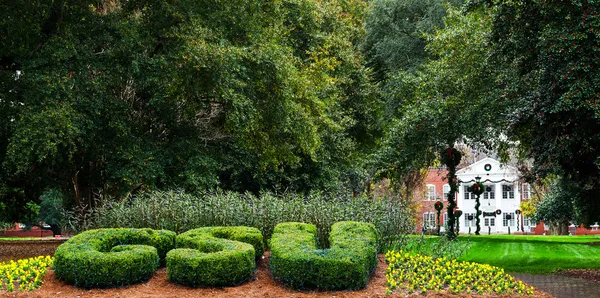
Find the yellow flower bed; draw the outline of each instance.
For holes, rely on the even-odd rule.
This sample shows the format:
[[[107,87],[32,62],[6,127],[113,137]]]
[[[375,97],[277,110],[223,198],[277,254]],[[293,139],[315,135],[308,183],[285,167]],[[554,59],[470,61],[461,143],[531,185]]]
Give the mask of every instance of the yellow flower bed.
[[[9,292],[15,291],[17,289],[20,291],[27,290],[31,291],[41,286],[43,277],[47,270],[52,264],[53,259],[49,256],[40,256],[35,258],[23,259],[4,263],[0,263],[0,290],[5,290]]]
[[[386,272],[387,284],[386,293],[390,294],[396,291],[407,291],[411,294],[416,292],[424,294],[429,291],[456,294],[462,293],[469,294],[489,294],[532,295],[535,288],[527,286],[510,275],[504,273],[504,269],[490,265],[459,261],[442,258],[434,259],[428,256],[411,254],[400,251],[390,251],[385,254],[389,266]]]

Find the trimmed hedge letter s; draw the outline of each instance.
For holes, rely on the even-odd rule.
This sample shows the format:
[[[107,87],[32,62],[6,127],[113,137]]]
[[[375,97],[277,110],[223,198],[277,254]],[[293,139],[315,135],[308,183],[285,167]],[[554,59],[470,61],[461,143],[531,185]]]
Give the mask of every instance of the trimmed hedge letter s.
[[[162,262],[164,265],[164,259],[168,251],[174,248],[176,234],[171,231],[163,230],[114,228],[116,229],[101,229],[85,231],[73,237],[58,247],[55,253],[53,265],[56,277],[70,284],[86,288],[101,287],[114,287],[132,284],[149,279]]]
[[[329,290],[350,289],[360,289],[367,285],[369,275],[375,268],[377,264],[377,232],[374,225],[369,223],[345,221],[335,223],[332,227],[329,239],[330,243],[330,249],[317,249],[316,227],[311,224],[292,222],[278,224],[275,228],[270,243],[271,250],[270,267],[274,277],[293,288],[317,288]]]
[[[191,230],[177,236],[177,249],[172,250],[167,253],[167,276],[170,281],[190,286],[232,286],[247,281],[256,268],[255,259],[263,255],[264,247],[262,234],[259,229],[248,227],[240,226],[238,227],[208,227]]]

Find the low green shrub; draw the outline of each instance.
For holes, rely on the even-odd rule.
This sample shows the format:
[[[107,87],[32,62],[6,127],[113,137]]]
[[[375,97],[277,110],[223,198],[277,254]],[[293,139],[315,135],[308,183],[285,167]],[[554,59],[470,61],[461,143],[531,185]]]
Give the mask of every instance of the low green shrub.
[[[359,289],[366,286],[370,274],[377,264],[377,232],[374,225],[367,223],[346,221],[333,224],[329,240],[331,244],[330,249],[317,249],[316,229],[315,225],[295,222],[277,224],[270,242],[271,251],[270,267],[274,277],[292,288],[316,288],[330,290],[353,289]]]
[[[188,231],[177,236],[177,248],[167,253],[167,276],[170,281],[190,286],[231,286],[239,284],[247,280],[254,271],[255,267],[255,258],[262,256],[264,249],[263,237],[259,229],[247,227],[207,227]]]
[[[176,235],[173,231],[145,229],[99,229],[84,232],[75,236],[58,247],[55,253],[53,267],[57,278],[73,285],[86,288],[105,287],[115,287],[132,284],[149,279],[160,264],[164,262],[167,252],[175,247]]]

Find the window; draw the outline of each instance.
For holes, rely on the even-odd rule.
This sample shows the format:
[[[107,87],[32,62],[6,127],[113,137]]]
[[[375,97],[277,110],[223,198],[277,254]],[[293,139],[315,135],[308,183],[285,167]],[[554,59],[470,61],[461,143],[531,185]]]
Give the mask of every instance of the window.
[[[510,227],[515,226],[515,213],[513,212],[511,213],[503,213],[503,227],[512,226]],[[510,215],[510,219],[507,219],[507,215]]]
[[[427,195],[426,199],[431,201],[435,201],[436,200],[436,196],[435,187],[434,185],[427,185]]]
[[[502,198],[505,199],[514,199],[514,194],[513,185],[512,185],[504,184],[506,185],[502,185]]]
[[[530,185],[526,183],[523,183],[522,195],[523,199],[529,199],[531,195],[530,192]]]
[[[523,226],[527,226],[527,227],[531,226],[531,222],[529,218],[528,217],[524,217],[523,220]]]
[[[468,227],[475,227],[475,223],[476,219],[475,217],[475,213],[466,213],[464,214],[465,226]],[[473,216],[473,219],[471,220],[468,219],[470,215]]]
[[[448,222],[447,213],[444,213],[443,216],[443,224],[446,228],[448,226]]]
[[[486,185],[486,190],[483,195],[483,199],[495,199],[495,185]],[[491,189],[488,193],[487,188],[488,187],[492,188]]]
[[[447,184],[446,183],[443,187],[443,196],[444,200],[447,200],[448,196],[448,194],[450,191],[450,186]]]
[[[423,226],[429,228],[437,227],[436,226],[436,222],[435,213],[431,212],[427,212],[423,214]]]
[[[468,200],[472,198],[472,193],[468,191],[469,186],[463,186],[464,198],[466,200]]]
[[[493,218],[485,218],[484,221],[484,226],[488,227],[493,226],[495,226],[495,218],[491,217]]]

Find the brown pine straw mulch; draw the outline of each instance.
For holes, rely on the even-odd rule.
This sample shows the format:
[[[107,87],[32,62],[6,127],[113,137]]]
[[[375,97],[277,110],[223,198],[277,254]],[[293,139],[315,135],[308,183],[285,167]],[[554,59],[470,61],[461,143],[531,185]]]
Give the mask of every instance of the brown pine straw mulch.
[[[570,269],[562,271],[561,270],[560,274],[565,276],[577,278],[585,279],[593,281],[597,283],[600,283],[600,269]]]
[[[235,287],[219,288],[192,288],[168,282],[165,268],[160,268],[148,282],[120,288],[108,289],[96,289],[86,290],[66,284],[56,279],[52,270],[49,270],[43,281],[43,285],[38,289],[32,292],[14,292],[10,293],[0,292],[0,296],[5,297],[94,297],[123,297],[127,298],[144,297],[295,297],[299,298],[312,297],[340,297],[344,298],[357,297],[482,297],[510,297],[506,295],[487,295],[483,296],[471,295],[452,295],[441,293],[422,295],[413,294],[408,296],[395,293],[391,295],[385,295],[386,280],[385,273],[387,266],[384,255],[379,255],[379,263],[374,274],[370,280],[367,288],[357,291],[342,291],[330,292],[308,291],[296,291],[288,288],[274,281],[268,267],[268,261],[269,253],[267,252],[264,259],[258,262],[256,271],[248,282]],[[548,298],[553,297],[548,294],[537,290],[534,295],[526,297],[539,298]]]

